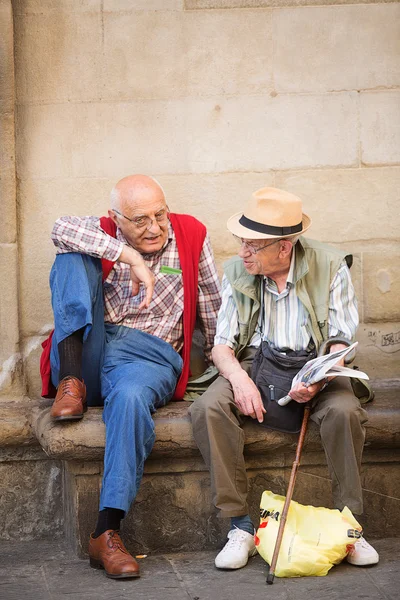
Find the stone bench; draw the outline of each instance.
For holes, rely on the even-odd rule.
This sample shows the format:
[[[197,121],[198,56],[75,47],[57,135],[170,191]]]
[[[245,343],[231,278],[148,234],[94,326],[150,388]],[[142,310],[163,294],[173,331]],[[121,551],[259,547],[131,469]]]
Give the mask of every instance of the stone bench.
[[[185,402],[173,402],[155,413],[156,441],[153,451],[145,466],[145,474],[137,500],[124,522],[124,538],[133,552],[184,551],[218,548],[222,543],[228,523],[218,519],[211,505],[209,476],[193,438]],[[61,462],[63,471],[64,520],[65,534],[79,555],[85,555],[89,535],[95,524],[98,506],[104,448],[104,426],[99,408],[90,408],[82,421],[62,424],[51,422],[48,402],[42,401],[32,410],[31,427],[48,457]],[[369,536],[389,536],[400,535],[400,480],[398,476],[400,459],[400,383],[375,382],[376,399],[367,406],[369,418],[362,470],[365,505],[363,524]],[[245,453],[250,484],[249,501],[252,515],[256,520],[262,491],[267,488],[281,494],[285,493],[297,443],[297,435],[270,431],[249,420],[245,427]],[[310,421],[293,499],[302,503],[331,507],[330,483],[317,426]]]
[[[37,439],[31,421],[32,411],[36,404],[28,398],[18,398],[11,400],[7,398],[0,402],[0,448],[4,449],[14,447],[25,447],[37,444]]]

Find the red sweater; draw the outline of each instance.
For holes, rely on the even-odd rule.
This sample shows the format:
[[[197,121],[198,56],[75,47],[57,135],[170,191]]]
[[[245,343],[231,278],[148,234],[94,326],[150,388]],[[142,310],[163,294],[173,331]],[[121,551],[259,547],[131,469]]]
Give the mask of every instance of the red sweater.
[[[192,216],[180,214],[171,213],[170,218],[176,239],[182,271],[182,276],[184,292],[183,326],[184,343],[181,353],[183,360],[183,369],[175,390],[174,399],[179,400],[183,398],[189,376],[191,344],[196,319],[198,292],[198,265],[206,233],[206,227]],[[51,382],[50,351],[53,332],[42,344],[43,349],[40,361],[40,372],[42,380],[42,397],[55,397],[56,390]],[[112,237],[116,237],[116,224],[109,218],[104,216],[100,220],[102,229]],[[103,281],[107,278],[114,264],[114,262],[102,259]]]

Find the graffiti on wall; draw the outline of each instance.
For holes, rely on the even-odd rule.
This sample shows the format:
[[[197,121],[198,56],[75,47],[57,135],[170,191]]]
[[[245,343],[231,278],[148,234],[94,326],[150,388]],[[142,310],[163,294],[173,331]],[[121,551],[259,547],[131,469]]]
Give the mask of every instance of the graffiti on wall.
[[[367,330],[367,337],[370,344],[367,345],[373,345],[383,352],[388,352],[392,353],[395,352],[400,351],[400,331],[387,332],[383,333],[379,330]]]

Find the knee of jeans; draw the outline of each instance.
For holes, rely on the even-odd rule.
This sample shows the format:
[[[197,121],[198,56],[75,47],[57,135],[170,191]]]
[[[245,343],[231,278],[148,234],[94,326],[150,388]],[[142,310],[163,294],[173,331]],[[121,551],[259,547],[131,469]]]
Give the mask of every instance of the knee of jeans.
[[[136,386],[118,386],[113,392],[113,397],[112,401],[121,413],[129,413],[139,418],[143,418],[145,416],[150,416],[154,405],[154,398],[152,398],[151,390],[147,387],[134,385]]]
[[[77,252],[57,254],[50,273],[50,286],[52,286],[56,277],[58,277],[62,274],[76,278],[78,273],[80,273],[88,278],[88,281],[98,284],[99,278],[101,282],[102,272],[102,266],[101,259],[85,254]]]

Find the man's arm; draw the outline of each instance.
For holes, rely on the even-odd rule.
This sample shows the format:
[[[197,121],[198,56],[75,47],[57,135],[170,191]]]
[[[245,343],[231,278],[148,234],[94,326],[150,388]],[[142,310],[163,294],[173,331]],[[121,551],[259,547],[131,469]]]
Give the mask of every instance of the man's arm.
[[[143,258],[135,249],[112,237],[102,230],[100,226],[100,219],[96,217],[84,217],[68,216],[59,218],[54,225],[51,236],[58,253],[78,252],[83,254],[87,254],[96,258],[122,262],[129,265],[132,283],[132,292],[134,296],[138,294],[141,282],[146,289],[146,296],[139,308],[149,307],[154,288],[155,279],[153,274],[145,264]]]
[[[328,328],[329,338],[335,337],[339,336],[348,340],[350,345],[355,336],[359,321],[357,303],[349,269],[343,260],[334,278],[330,287],[328,322]],[[302,403],[310,400],[320,391],[325,382],[319,382],[311,386],[307,387],[300,383],[290,391],[290,396],[295,400]],[[329,351],[331,353],[346,348],[346,344],[338,343],[330,346]],[[338,364],[344,366],[344,358]],[[333,379],[335,377],[330,377],[329,380]]]
[[[238,314],[232,293],[232,289],[226,277],[223,275],[222,284],[222,302],[218,317],[216,334],[215,339],[215,345],[212,351],[212,358],[221,375],[227,379],[231,384],[234,395],[234,401],[243,414],[255,418],[262,423],[265,411],[259,391],[251,379],[235,357],[235,351],[237,344],[236,340],[239,332]]]
[[[117,261],[130,265],[130,276],[132,284],[132,295],[135,296],[139,293],[140,285],[143,284],[146,290],[146,294],[145,297],[139,305],[137,309],[147,308],[149,307],[153,294],[155,283],[155,276],[147,266],[142,257],[136,250],[124,244]]]
[[[59,218],[55,223],[51,235],[52,240],[57,249],[58,254],[62,253],[75,252],[86,254],[94,257],[108,260],[114,262],[120,257],[124,244],[118,240],[109,235],[101,229],[99,217],[86,217],[66,216]]]
[[[213,347],[212,354],[213,360],[221,375],[227,379],[231,384],[234,395],[234,402],[243,414],[257,419],[260,423],[263,422],[265,410],[261,398],[259,391],[254,383],[249,376],[243,369],[234,354],[234,350],[225,345],[218,345]]]

